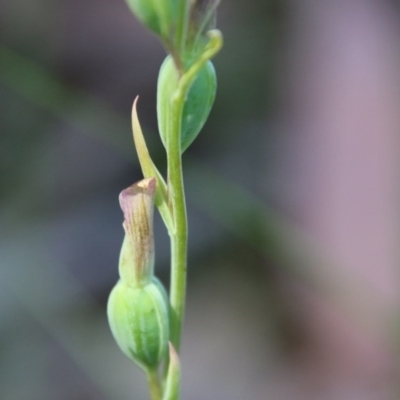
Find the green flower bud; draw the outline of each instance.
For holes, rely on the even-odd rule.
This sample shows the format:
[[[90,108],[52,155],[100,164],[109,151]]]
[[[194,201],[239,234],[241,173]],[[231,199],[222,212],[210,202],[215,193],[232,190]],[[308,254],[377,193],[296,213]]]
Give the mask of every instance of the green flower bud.
[[[181,126],[181,151],[184,152],[195,139],[204,125],[208,117],[215,99],[216,89],[216,75],[215,70],[211,61],[207,61],[205,65],[200,71],[189,89],[183,110]],[[160,134],[165,147],[167,147],[167,137],[168,127],[170,123],[172,98],[178,86],[180,76],[178,71],[171,56],[168,56],[163,63],[160,70],[158,81],[157,105],[158,123]]]
[[[148,28],[167,41],[174,27],[177,14],[178,0],[126,0],[127,3],[134,15]]]
[[[168,316],[169,312],[165,292],[160,282],[154,277],[150,283],[141,287],[132,287],[128,285],[122,280],[119,281],[112,291],[109,298],[107,310],[108,318],[112,333],[118,345],[123,353],[145,370],[156,368],[166,355],[169,335],[169,320]]]
[[[156,184],[155,177],[141,181],[122,191],[120,195],[120,202],[124,215],[124,227],[126,235],[122,246],[119,266],[120,280],[113,289],[108,300],[107,312],[112,334],[123,353],[145,370],[154,370],[166,355],[169,336],[169,304],[163,285],[153,276],[154,260],[153,215]]]

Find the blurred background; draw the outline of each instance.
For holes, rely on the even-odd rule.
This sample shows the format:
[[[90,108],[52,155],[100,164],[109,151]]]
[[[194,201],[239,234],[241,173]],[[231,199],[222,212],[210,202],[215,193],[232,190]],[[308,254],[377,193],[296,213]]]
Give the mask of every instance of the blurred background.
[[[380,400],[399,399],[399,261],[400,5],[394,0],[301,1],[287,0],[224,0],[220,6],[218,25],[225,37],[225,47],[215,60],[219,84],[215,106],[203,132],[184,156],[190,234],[188,299],[183,348],[183,399]],[[145,376],[122,355],[110,335],[105,312],[107,297],[118,277],[117,264],[123,236],[121,212],[117,201],[120,190],[142,178],[131,138],[130,113],[134,97],[140,94],[139,113],[153,158],[163,171],[165,155],[156,130],[156,86],[158,71],[165,54],[158,41],[133,18],[123,0],[1,0],[0,7],[0,399],[4,400],[76,400],[147,399]],[[156,221],[157,275],[168,285],[169,241],[159,217]]]

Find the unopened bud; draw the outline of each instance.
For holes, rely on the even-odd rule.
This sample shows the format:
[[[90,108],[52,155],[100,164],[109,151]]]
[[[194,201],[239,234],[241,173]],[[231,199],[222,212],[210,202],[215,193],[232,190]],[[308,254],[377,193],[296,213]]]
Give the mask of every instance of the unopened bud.
[[[205,65],[199,72],[188,91],[182,115],[181,128],[181,149],[182,153],[186,150],[195,139],[201,130],[207,120],[215,99],[216,89],[216,75],[215,70],[211,61],[207,61]],[[165,147],[167,146],[167,135],[170,119],[172,116],[171,106],[173,96],[178,86],[180,76],[172,57],[168,56],[163,63],[160,70],[158,81],[157,108],[159,129],[161,137]]]
[[[108,300],[107,313],[110,326],[114,337],[121,350],[132,360],[146,370],[156,368],[166,354],[169,335],[169,303],[163,286],[154,276],[154,252],[153,221],[154,201],[156,186],[155,177],[141,181],[124,190],[120,195],[120,204],[124,214],[124,224],[125,236],[121,251],[119,267],[120,280],[113,289]]]

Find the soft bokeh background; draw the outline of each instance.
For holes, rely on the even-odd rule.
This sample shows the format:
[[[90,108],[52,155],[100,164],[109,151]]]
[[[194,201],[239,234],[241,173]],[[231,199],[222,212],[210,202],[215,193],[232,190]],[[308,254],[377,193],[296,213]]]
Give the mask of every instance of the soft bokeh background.
[[[303,1],[285,0],[224,0],[219,9],[219,27],[225,35],[225,47],[215,61],[219,81],[218,96],[208,124],[184,158],[190,229],[188,305],[183,348],[183,399],[386,400],[399,398],[398,320],[400,283],[399,266],[400,5],[392,0]],[[157,41],[133,17],[122,0],[0,0],[0,399],[5,400],[76,400],[147,399],[146,379],[118,350],[110,334],[105,315],[106,298],[117,278],[117,261],[123,234],[117,197],[121,189],[142,178],[132,143],[129,116],[134,97],[140,93],[139,114],[156,164],[165,167],[165,156],[157,134],[155,105],[157,73],[165,54]],[[169,243],[160,219],[156,221],[157,274],[168,285]]]

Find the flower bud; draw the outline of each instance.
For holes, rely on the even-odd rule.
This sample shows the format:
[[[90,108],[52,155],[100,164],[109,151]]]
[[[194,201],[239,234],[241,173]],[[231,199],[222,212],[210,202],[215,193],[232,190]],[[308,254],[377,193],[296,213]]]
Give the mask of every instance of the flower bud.
[[[195,139],[204,125],[208,117],[215,99],[216,89],[216,75],[215,70],[211,61],[207,61],[204,67],[202,68],[189,89],[186,99],[182,116],[181,127],[181,152],[183,153]],[[171,110],[172,98],[178,86],[179,80],[179,73],[173,61],[172,57],[168,56],[163,63],[160,70],[158,81],[157,108],[159,129],[161,137],[165,147],[167,147],[167,134],[171,116],[172,116]]]
[[[132,360],[144,369],[147,370],[156,368],[166,354],[169,335],[169,304],[163,285],[153,276],[154,260],[153,216],[156,185],[155,178],[142,180],[121,192],[119,199],[124,215],[124,224],[125,236],[120,255],[119,269],[120,279],[112,291],[108,300],[107,313],[112,333],[120,349]]]
[[[128,285],[121,279],[114,288],[109,297],[107,310],[108,318],[112,333],[119,347],[125,355],[145,370],[156,368],[166,355],[169,335],[169,312],[165,292],[161,284],[156,278],[152,278],[151,282],[144,286],[140,287],[132,287]]]

